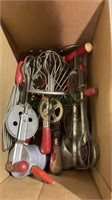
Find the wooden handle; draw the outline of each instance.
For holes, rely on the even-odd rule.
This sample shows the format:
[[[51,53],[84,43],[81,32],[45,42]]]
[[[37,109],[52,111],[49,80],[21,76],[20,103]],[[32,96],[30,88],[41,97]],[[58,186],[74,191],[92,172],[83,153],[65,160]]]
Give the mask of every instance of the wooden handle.
[[[27,171],[29,167],[28,163],[25,161],[22,161],[12,164],[12,162],[8,162],[5,167],[8,172],[15,172],[13,171],[23,173],[27,172]]]
[[[23,76],[21,70],[23,64],[23,60],[19,61],[16,72],[15,79],[15,83],[19,85],[21,85],[23,82]]]
[[[81,56],[92,51],[92,44],[90,43],[86,43],[86,44],[82,46],[77,49],[76,50],[75,52],[76,56]]]
[[[38,167],[37,166],[33,166],[31,169],[32,174],[38,178],[42,179],[43,181],[49,183],[50,184],[54,184],[54,182],[52,178],[44,171]]]
[[[43,127],[42,134],[41,144],[41,148],[40,149],[43,154],[47,154],[51,153],[51,148],[52,144],[51,139],[51,131],[50,127]]]
[[[64,61],[71,62],[74,58],[74,51],[72,52],[68,53],[70,54],[65,55],[64,59],[66,60]]]
[[[25,140],[25,144],[28,145],[30,142],[32,138],[29,138]]]
[[[69,54],[65,55],[64,59],[66,60],[64,61],[71,62],[74,58],[76,56],[81,56],[92,51],[92,44],[90,43],[86,43],[86,44],[78,48],[74,51],[70,52]]]
[[[62,170],[62,160],[61,156],[60,147],[58,146],[54,146],[53,148],[53,152],[51,153],[50,164],[50,171],[54,174],[60,174]]]
[[[93,87],[94,88],[86,88],[83,93],[84,93],[85,96],[89,97],[94,96],[98,94],[98,89]]]
[[[80,72],[84,72],[85,70],[85,65],[82,63],[80,63],[79,66]]]

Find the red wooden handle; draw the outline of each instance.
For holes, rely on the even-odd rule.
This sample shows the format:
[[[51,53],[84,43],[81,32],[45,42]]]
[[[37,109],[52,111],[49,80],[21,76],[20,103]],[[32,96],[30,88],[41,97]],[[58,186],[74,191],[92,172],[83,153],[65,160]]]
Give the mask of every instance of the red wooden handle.
[[[85,71],[85,65],[82,63],[80,63],[79,66],[80,71],[83,72]]]
[[[25,144],[29,144],[32,138],[29,138],[25,140]]]
[[[68,53],[70,54],[65,55],[65,59],[67,62],[71,62],[74,58],[76,56],[81,56],[92,51],[92,44],[90,43],[86,43],[86,44],[78,48],[73,52]]]
[[[94,88],[86,88],[83,93],[84,93],[85,96],[89,97],[94,96],[98,94],[98,89],[93,87]]]
[[[71,62],[73,60],[75,55],[74,56],[74,52],[70,52],[69,54],[65,55],[64,59],[66,60],[64,61]]]
[[[22,162],[14,163],[14,166],[13,164],[14,171],[20,172],[24,173],[22,172],[27,172],[27,171],[29,167],[28,163],[25,161],[20,161]]]
[[[27,171],[29,167],[28,163],[25,161],[21,161],[17,162],[13,164],[11,163],[13,162],[8,162],[6,165],[6,170],[9,172],[18,172],[23,173],[27,172]]]
[[[23,60],[20,60],[17,67],[15,78],[15,83],[21,85],[23,82],[23,76],[21,70],[23,64]]]
[[[53,153],[52,151],[50,160],[50,164],[49,168],[50,166],[50,171],[54,174],[60,174],[62,170],[62,163],[61,154],[60,147],[58,146],[54,146],[53,149]]]
[[[43,181],[49,183],[50,184],[54,184],[54,182],[52,178],[44,171],[38,167],[37,166],[33,166],[31,169],[31,171],[35,177],[36,176],[38,178],[42,179]]]
[[[76,56],[80,56],[90,52],[92,51],[92,44],[90,43],[86,43],[86,44],[82,46],[77,49],[76,50],[75,52]]]
[[[40,149],[43,154],[47,154],[51,153],[51,144],[52,146],[51,141],[51,131],[50,127],[44,127],[46,128],[43,127],[42,133],[41,148]]]

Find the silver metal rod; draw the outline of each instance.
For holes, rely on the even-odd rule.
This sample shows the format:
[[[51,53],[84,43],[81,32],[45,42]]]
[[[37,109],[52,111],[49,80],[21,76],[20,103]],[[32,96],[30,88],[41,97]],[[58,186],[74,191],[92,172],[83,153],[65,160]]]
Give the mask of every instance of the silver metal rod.
[[[36,90],[29,90],[29,93],[35,94],[39,94],[52,95],[66,95],[68,93],[61,91],[53,91],[53,92],[42,90],[34,89]]]
[[[69,94],[67,89],[65,92],[64,90],[65,95]],[[64,96],[60,96],[60,101],[63,97]]]
[[[66,82],[69,76],[70,75],[68,75],[61,86],[62,88],[63,86]]]
[[[51,74],[53,74],[51,75],[55,74],[56,68],[56,60],[54,56],[53,54],[53,57],[54,63]]]
[[[63,66],[62,65],[61,71],[60,69],[57,79],[57,83],[64,69],[65,65]]]
[[[68,71],[68,68],[63,75],[59,82],[59,86],[60,84]],[[57,87],[56,88],[57,90]]]
[[[56,70],[56,68],[57,64],[56,66],[56,58],[54,58],[55,62],[55,70],[57,71],[53,71],[54,75],[54,78],[56,78],[56,75],[58,71],[60,68],[61,66],[62,68],[62,63],[60,58],[58,54],[55,52],[54,55],[56,55],[59,62],[59,64],[57,68]]]
[[[60,63],[55,73],[55,79],[56,77],[57,73],[59,77],[61,75],[59,74],[62,68],[62,71],[65,65],[63,67],[61,62],[60,60]],[[60,70],[58,74],[58,72],[59,68]]]
[[[62,88],[63,92],[67,87],[67,86],[66,84],[64,88]]]
[[[61,91],[62,89],[61,84],[60,86],[57,80],[54,80],[55,84],[56,82],[55,86],[57,84],[58,87]]]

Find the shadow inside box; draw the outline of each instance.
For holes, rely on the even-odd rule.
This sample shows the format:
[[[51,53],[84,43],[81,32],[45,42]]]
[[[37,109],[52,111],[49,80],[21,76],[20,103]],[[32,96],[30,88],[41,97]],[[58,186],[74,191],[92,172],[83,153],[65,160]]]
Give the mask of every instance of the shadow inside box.
[[[87,171],[76,170],[72,169],[68,170],[63,170],[61,174],[59,175],[54,175],[49,172],[48,166],[47,165],[46,171],[49,175],[49,176],[53,178],[54,182],[54,184],[52,188],[48,184],[45,183],[43,186],[43,190],[41,195],[42,197],[46,194],[44,194],[49,188],[49,192],[52,189],[52,194],[54,190],[55,193],[57,189],[61,190],[61,187],[63,191],[69,192],[73,194],[74,194],[74,198],[76,196],[80,199],[102,199],[98,190],[91,175],[89,170]],[[36,178],[32,175],[30,175],[31,178],[36,179],[40,181],[42,180],[37,178]],[[59,192],[60,194],[60,191]]]
[[[48,172],[50,176],[54,179],[55,183],[55,184],[59,184],[61,185],[72,193],[79,197],[79,198],[84,199],[102,199],[91,175],[89,169],[88,171],[84,171],[72,169],[68,170],[63,170],[61,174],[56,176],[51,174]],[[54,186],[55,188],[55,185]]]

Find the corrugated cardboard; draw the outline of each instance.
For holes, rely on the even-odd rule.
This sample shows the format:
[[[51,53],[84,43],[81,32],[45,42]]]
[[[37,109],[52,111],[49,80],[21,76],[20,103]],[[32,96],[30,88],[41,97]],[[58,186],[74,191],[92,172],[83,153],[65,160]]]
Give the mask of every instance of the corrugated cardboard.
[[[102,179],[111,191],[112,187],[111,182],[111,161],[110,157],[111,147],[112,129],[111,122],[112,116],[111,103],[112,95],[111,97],[112,82],[112,78],[111,49],[111,41],[110,22],[111,24],[109,12],[109,6],[108,2],[105,2],[103,10],[97,27],[95,33],[93,41],[94,46],[91,61],[90,72],[90,81],[91,85],[94,85],[99,88],[99,94],[97,98],[93,98],[91,101],[91,110],[92,128],[92,132],[99,145],[100,149],[100,159],[96,168],[99,174],[102,178]],[[99,182],[99,186],[100,188],[100,184]],[[104,192],[103,189],[102,192]]]
[[[12,177],[7,178],[8,174],[5,170],[5,165],[7,158],[7,152],[3,153],[2,148],[2,135],[1,133],[0,152],[0,182],[6,179],[1,185],[0,196],[2,200],[23,199],[37,199],[41,200],[68,199],[72,200],[85,199],[100,199],[98,188],[101,194],[103,199],[111,199],[111,160],[110,156],[111,148],[111,140],[112,130],[111,126],[112,110],[111,102],[112,96],[112,87],[111,74],[112,70],[111,53],[112,46],[111,45],[111,32],[110,5],[108,0],[95,0],[91,1],[85,0],[79,0],[64,1],[55,0],[51,1],[1,1],[1,7],[2,27],[0,30],[0,55],[2,55],[0,60],[1,78],[1,103],[0,123],[2,124],[6,108],[13,84],[14,84],[14,78],[19,52],[29,50],[27,49],[54,48],[60,46],[77,43],[93,42],[93,51],[90,63],[90,79],[89,77],[90,84],[99,88],[99,94],[97,98],[92,99],[90,106],[90,111],[92,127],[92,132],[93,136],[99,145],[100,147],[100,159],[96,168],[92,169],[92,175],[96,183],[96,186],[89,172],[81,172],[75,171],[63,172],[61,176],[55,177],[56,183],[54,186],[44,185],[40,182],[31,178],[27,177],[21,180],[17,180]],[[0,130],[2,134],[2,126]],[[21,193],[17,191],[20,189]]]

